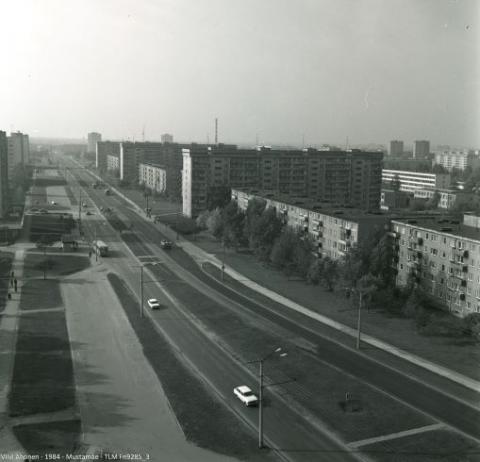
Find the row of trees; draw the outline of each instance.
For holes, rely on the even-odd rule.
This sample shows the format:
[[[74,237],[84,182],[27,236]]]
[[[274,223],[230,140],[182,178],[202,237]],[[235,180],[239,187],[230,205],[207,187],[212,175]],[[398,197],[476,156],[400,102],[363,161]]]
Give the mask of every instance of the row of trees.
[[[328,290],[333,290],[337,287],[347,287],[352,288],[375,285],[379,290],[391,286],[394,278],[391,266],[392,251],[383,230],[379,230],[367,241],[351,249],[343,261],[333,260],[328,257],[318,258],[318,244],[305,232],[286,227],[274,208],[266,207],[265,201],[255,199],[250,201],[244,213],[233,200],[224,207],[204,212],[197,219],[197,226],[202,229],[206,229],[226,246],[231,248],[248,247],[261,260],[284,272],[288,276],[299,277],[312,284],[323,283]]]

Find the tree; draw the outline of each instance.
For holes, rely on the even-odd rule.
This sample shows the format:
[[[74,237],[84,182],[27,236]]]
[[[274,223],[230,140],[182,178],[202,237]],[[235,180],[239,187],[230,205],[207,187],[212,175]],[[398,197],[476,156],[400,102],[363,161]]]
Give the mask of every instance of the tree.
[[[293,257],[293,261],[295,269],[298,275],[304,279],[306,279],[312,262],[315,258],[313,255],[313,244],[310,238],[306,235],[301,235],[297,234],[296,237],[294,250]]]
[[[323,277],[323,267],[322,260],[318,258],[315,258],[310,264],[307,275],[307,282],[316,285],[318,285],[321,281]]]
[[[333,260],[328,257],[321,260],[322,270],[321,268],[322,279],[328,291],[333,291],[335,285],[338,280],[339,268],[338,262]]]
[[[290,228],[286,228],[276,240],[274,244],[270,255],[270,259],[273,265],[277,268],[282,270],[286,268],[288,264],[292,263],[293,261],[297,237],[294,231]]]
[[[258,220],[265,209],[266,205],[266,201],[254,198],[250,200],[247,207],[245,215],[244,230],[244,236],[249,243],[252,232],[256,221]]]
[[[425,205],[427,209],[431,209],[430,210],[438,208],[438,205],[440,201],[441,197],[440,193],[436,190],[431,198],[428,199]]]
[[[275,208],[269,207],[264,210],[260,216],[254,219],[251,228],[251,233],[249,237],[249,242],[251,247],[260,258],[264,260],[268,260],[276,238],[280,235],[282,228],[282,222],[277,215]]]
[[[43,250],[44,254],[43,267],[43,278],[46,279],[46,274],[47,268],[50,262],[47,260],[46,255],[46,249],[51,246],[52,246],[55,241],[53,237],[50,235],[42,235],[40,237],[36,243],[36,247]]]
[[[202,212],[201,212],[196,219],[196,224],[198,228],[203,230],[207,229],[207,221],[211,213],[210,211],[206,210]]]
[[[217,208],[222,208],[226,206],[231,200],[231,188],[228,186],[213,186],[209,188],[207,194],[207,210],[213,210]]]
[[[206,221],[206,225],[208,230],[215,238],[220,239],[222,236],[224,227],[222,217],[221,211],[218,207],[215,210],[211,211]]]
[[[247,241],[244,238],[243,231],[245,219],[245,213],[241,210],[240,210],[236,201],[231,201],[222,209],[223,237],[226,246],[233,246],[236,248]]]

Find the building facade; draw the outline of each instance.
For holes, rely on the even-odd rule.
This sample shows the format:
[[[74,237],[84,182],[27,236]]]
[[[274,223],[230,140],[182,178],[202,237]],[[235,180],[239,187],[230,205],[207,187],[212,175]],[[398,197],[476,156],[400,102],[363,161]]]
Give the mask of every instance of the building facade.
[[[439,153],[435,153],[434,161],[436,165],[441,165],[446,169],[450,171],[453,169],[464,170],[468,167],[471,167],[473,169],[480,167],[480,157],[476,151],[444,151]]]
[[[98,141],[96,144],[96,156],[95,163],[96,167],[100,172],[104,172],[109,169],[108,162],[108,156],[116,157],[118,160],[120,153],[120,142],[110,141]],[[117,161],[118,165],[117,165],[116,169],[119,169],[119,162]]]
[[[167,184],[167,173],[165,167],[162,165],[151,163],[140,163],[139,170],[139,175],[140,183],[144,184],[147,187],[152,191],[159,193],[165,193]]]
[[[357,208],[374,210],[379,208],[380,203],[382,152],[375,152],[306,149],[302,150],[273,150],[267,147],[258,147],[254,149],[239,149],[235,146],[219,144],[215,146],[201,146],[183,149],[183,165],[182,188],[183,213],[188,216],[195,216],[206,208],[210,188],[221,186],[236,188],[259,189],[293,197],[304,197],[334,206],[352,206]]]
[[[386,185],[392,184],[392,181],[398,179],[400,183],[400,190],[413,193],[417,189],[431,188],[435,189],[448,189],[451,184],[451,179],[450,174],[432,173],[396,170],[382,169],[382,182]]]
[[[395,250],[394,264],[397,271],[396,282],[399,287],[405,286],[410,282],[417,284],[429,295],[436,304],[448,310],[459,317],[475,312],[480,312],[480,217],[466,214],[462,222],[452,219],[433,217],[429,219],[425,218],[418,220],[393,220],[391,224]]]
[[[8,162],[9,174],[10,178],[14,168],[18,165],[24,165],[29,162],[30,157],[29,136],[19,132],[12,132],[7,138]]]
[[[439,198],[437,208],[449,210],[448,209],[452,208],[455,202],[457,195],[455,191],[451,189],[442,189],[425,188],[421,189],[414,190],[414,198],[418,199],[429,200],[434,198],[435,194],[439,195],[438,200]]]
[[[389,155],[392,156],[396,156],[400,157],[403,156],[404,150],[404,145],[403,141],[397,140],[394,140],[390,141],[390,146]]]
[[[349,250],[376,233],[384,233],[389,221],[389,217],[379,212],[370,212],[348,208],[335,209],[323,208],[314,202],[304,199],[298,199],[275,197],[271,193],[265,192],[256,193],[244,190],[232,189],[232,199],[236,201],[240,209],[246,210],[249,202],[254,199],[264,201],[267,207],[273,207],[286,226],[309,235],[315,244],[317,257],[328,257],[334,260],[338,260],[345,257]]]
[[[428,158],[430,154],[430,142],[426,140],[417,140],[414,142],[413,157],[413,158],[417,159]]]
[[[173,143],[174,141],[173,135],[166,133],[161,135],[161,139],[162,143]]]
[[[93,132],[89,133],[88,132],[87,145],[87,152],[90,153],[96,153],[97,151],[97,143],[101,141],[102,137],[100,133]]]
[[[8,168],[8,153],[7,136],[4,131],[0,131],[0,218],[4,218],[7,213],[9,204],[8,201],[8,193],[9,189],[8,182],[9,175]]]

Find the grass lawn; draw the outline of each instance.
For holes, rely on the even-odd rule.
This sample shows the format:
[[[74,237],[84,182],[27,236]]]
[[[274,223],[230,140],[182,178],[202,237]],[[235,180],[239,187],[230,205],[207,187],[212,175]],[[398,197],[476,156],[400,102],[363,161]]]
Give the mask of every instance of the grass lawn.
[[[108,277],[143,347],[146,356],[160,380],[170,403],[181,426],[187,438],[199,446],[221,453],[230,455],[244,460],[255,461],[275,460],[272,454],[265,452],[259,454],[256,436],[245,429],[243,425],[239,423],[237,419],[205,386],[177,357],[168,343],[155,329],[152,325],[139,318],[139,308],[137,299],[128,289],[122,280],[115,275],[109,273]]]
[[[4,310],[8,292],[9,290],[9,277],[11,272],[11,268],[13,259],[13,253],[7,252],[0,252],[0,313]]]
[[[453,462],[471,462],[480,460],[480,445],[474,441],[465,437],[460,434],[445,430],[437,430],[391,440],[363,447],[361,452],[365,452],[371,457],[380,462]]]
[[[11,417],[26,416],[34,414],[55,412],[75,407],[75,388],[69,339],[64,311],[42,312],[31,312],[35,309],[62,308],[63,304],[60,293],[58,280],[29,280],[22,288],[20,303],[21,316],[18,325],[17,340],[9,401],[9,413]],[[15,435],[28,453],[36,454],[57,452],[61,454],[73,452],[78,445],[80,432],[80,422],[76,420],[23,425],[17,425],[13,429]]]
[[[394,316],[385,311],[364,310],[362,321],[363,331],[386,342],[390,343],[400,348],[471,377],[480,380],[480,369],[478,365],[480,361],[480,349],[477,344],[449,337],[422,335],[416,331],[413,320]],[[228,250],[225,258],[226,264],[255,282],[296,302],[308,308],[349,326],[355,328],[357,319],[357,311],[352,305],[351,301],[345,298],[343,291],[329,292],[322,287],[309,285],[302,281],[289,279],[280,272],[257,261],[253,255],[243,254]],[[222,259],[222,247],[210,238],[203,236],[197,239],[194,243],[210,253],[216,254],[217,258]],[[239,288],[246,294],[252,295],[256,293],[238,283]]]
[[[34,424],[18,425],[13,428],[13,433],[20,443],[26,450],[27,453],[40,455],[42,460],[46,460],[47,454],[58,454],[63,458],[68,454],[74,453],[76,449],[80,446],[79,437],[81,430],[80,420],[65,421]]]
[[[49,261],[47,269],[47,279],[54,277],[71,274],[85,269],[90,266],[90,259],[86,256],[81,255],[75,256],[59,254],[49,254],[48,251],[46,256],[36,250],[27,253],[24,264],[24,274],[26,278],[37,277],[43,277],[43,271],[45,258]]]

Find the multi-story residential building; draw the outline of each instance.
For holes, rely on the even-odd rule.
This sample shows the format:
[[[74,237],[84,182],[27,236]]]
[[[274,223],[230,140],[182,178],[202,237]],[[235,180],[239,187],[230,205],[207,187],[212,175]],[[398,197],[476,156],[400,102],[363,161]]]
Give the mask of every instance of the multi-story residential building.
[[[462,151],[446,151],[440,152],[435,153],[434,160],[435,164],[443,166],[446,169],[450,171],[455,168],[462,171],[469,167],[473,169],[480,167],[480,156],[478,155],[478,151],[464,150]]]
[[[410,202],[410,196],[412,195],[406,192],[387,188],[388,187],[382,187],[381,194],[380,208],[384,211],[394,210],[401,209],[408,207]]]
[[[87,150],[88,153],[96,153],[97,151],[97,146],[96,148],[97,143],[101,141],[102,137],[100,133],[92,132],[88,133]]]
[[[437,207],[443,209],[450,209],[454,204],[457,196],[455,190],[449,189],[441,189],[425,188],[415,190],[413,194],[415,199],[421,199],[428,200],[433,198],[437,193],[439,196],[439,198]]]
[[[417,189],[431,188],[436,189],[448,189],[451,183],[451,179],[450,174],[432,173],[396,170],[382,169],[382,182],[386,185],[392,184],[392,181],[398,179],[400,182],[400,191],[413,192]]]
[[[9,175],[10,177],[14,168],[18,165],[24,165],[29,162],[30,157],[29,146],[29,136],[19,132],[12,132],[8,138],[7,136],[8,161]]]
[[[398,286],[406,286],[410,280],[418,285],[439,305],[459,316],[464,316],[473,312],[480,312],[480,217],[465,213],[462,224],[459,220],[435,217],[412,220],[392,220],[392,232],[395,242],[395,253],[394,264],[397,270],[396,282]]]
[[[381,183],[381,169],[383,153],[354,150],[343,151],[306,149],[302,150],[273,150],[267,147],[258,147],[254,149],[239,149],[235,146],[219,144],[215,146],[200,146],[183,149],[183,170],[182,185],[183,213],[188,216],[195,216],[206,208],[210,189],[220,186],[236,188],[256,188],[294,197],[307,197],[335,207],[347,206],[375,210],[379,208]]]
[[[161,135],[161,139],[162,143],[173,143],[174,139],[173,140],[173,135],[166,133]]]
[[[110,172],[110,173],[119,174],[120,168],[120,155],[112,152],[106,156],[107,162],[107,166],[106,170]]]
[[[414,142],[413,157],[414,159],[428,158],[430,153],[430,142],[426,140],[417,140]]]
[[[238,203],[240,209],[246,210],[250,200],[255,199],[265,201],[267,207],[273,207],[286,225],[298,231],[308,234],[313,240],[319,257],[328,257],[335,260],[345,257],[349,250],[376,233],[384,232],[386,226],[388,227],[389,217],[379,212],[368,212],[351,208],[325,208],[314,201],[303,198],[297,198],[276,196],[268,192],[255,192],[246,190],[232,189],[232,199]]]
[[[98,141],[96,144],[96,162],[95,160],[96,167],[100,172],[104,172],[107,170],[118,170],[119,168],[120,142],[110,141]],[[108,158],[110,157],[116,158],[116,162]]]
[[[403,155],[404,151],[404,145],[403,141],[397,140],[394,140],[390,141],[390,146],[389,155],[392,156],[396,157],[400,157]]]
[[[165,167],[161,165],[153,163],[140,163],[139,170],[139,178],[141,183],[142,183],[152,191],[159,193],[165,193],[167,184],[167,173]]]
[[[8,156],[7,137],[5,131],[0,131],[0,218],[4,218],[7,212],[8,208]]]

